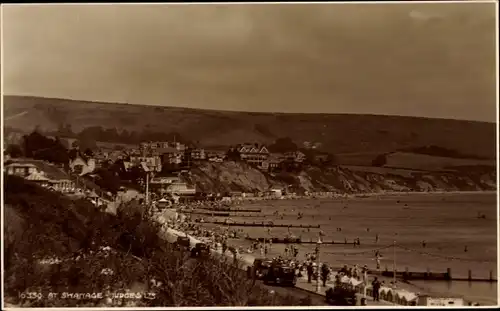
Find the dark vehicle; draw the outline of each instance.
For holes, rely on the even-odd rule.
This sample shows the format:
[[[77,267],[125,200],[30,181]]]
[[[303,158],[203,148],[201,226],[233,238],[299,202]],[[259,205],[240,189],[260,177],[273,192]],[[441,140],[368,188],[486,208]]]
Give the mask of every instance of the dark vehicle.
[[[193,249],[191,251],[191,256],[194,257],[205,257],[210,255],[210,249],[208,245],[204,243],[197,243]]]
[[[183,237],[179,236],[174,244],[174,248],[177,250],[189,250],[190,248],[190,241],[189,237]]]
[[[273,264],[267,271],[263,278],[265,284],[273,284],[283,286],[295,286],[297,281],[297,277],[295,273],[295,269],[289,265],[283,264]]]
[[[340,285],[330,288],[326,292],[326,301],[330,304],[337,306],[355,306],[357,302],[356,291],[353,286],[345,284],[340,284]]]
[[[253,266],[247,268],[247,274],[248,278],[254,278],[261,280],[266,275],[268,270],[271,266],[272,264],[272,260],[270,259],[262,258],[258,258],[254,260]]]

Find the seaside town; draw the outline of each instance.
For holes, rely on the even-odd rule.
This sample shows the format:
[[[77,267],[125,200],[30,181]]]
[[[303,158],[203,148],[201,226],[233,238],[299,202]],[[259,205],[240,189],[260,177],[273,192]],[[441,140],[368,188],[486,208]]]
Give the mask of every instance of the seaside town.
[[[270,153],[267,146],[256,144],[245,144],[218,150],[198,148],[175,141],[144,142],[135,147],[112,150],[101,148],[95,151],[88,148],[82,151],[77,140],[69,141],[70,149],[50,147],[50,152],[39,153],[46,148],[43,144],[61,144],[62,139],[47,137],[35,131],[22,137],[19,145],[4,144],[4,172],[8,175],[16,175],[45,188],[72,198],[84,198],[104,212],[116,213],[118,205],[132,201],[141,206],[152,219],[159,223],[166,240],[176,244],[182,244],[193,253],[219,253],[245,268],[248,275],[268,282],[289,283],[306,291],[325,295],[330,303],[344,305],[394,304],[399,305],[465,305],[463,298],[435,296],[413,292],[398,282],[395,271],[383,271],[381,264],[383,247],[361,252],[375,261],[369,265],[341,265],[320,260],[320,245],[326,242],[324,232],[316,226],[286,224],[276,225],[271,221],[256,222],[244,221],[250,217],[282,219],[286,212],[275,211],[271,214],[264,215],[262,209],[239,207],[245,203],[256,207],[266,201],[285,200],[303,200],[309,198],[331,198],[347,202],[351,194],[343,193],[296,193],[286,189],[272,188],[265,192],[249,193],[238,191],[223,193],[200,192],[190,181],[190,170],[203,162],[222,163],[229,161],[245,163],[259,170],[271,173],[277,170],[299,168],[309,160],[303,152],[297,150],[283,153]],[[245,226],[265,228],[268,236],[257,238],[251,237]],[[351,239],[337,242],[360,248],[361,242],[359,238]],[[298,227],[310,237],[308,241],[290,231],[291,227]],[[286,234],[275,236],[270,230],[278,226],[289,228]],[[304,218],[304,210],[298,209],[292,215],[298,222]],[[314,250],[298,250],[303,243],[316,245]],[[320,153],[325,164],[332,156],[327,153]],[[314,150],[321,147],[305,142],[307,149]],[[52,160],[64,158],[67,153],[68,164]],[[449,270],[440,277],[444,280],[451,277]],[[316,228],[317,233],[311,234],[311,228]],[[378,241],[378,233],[372,235]],[[5,141],[12,142],[11,137]]]
[[[498,207],[497,92],[493,71],[497,59],[495,45],[497,3],[466,2],[437,4],[409,3],[371,5],[340,3],[174,5],[170,4],[21,6],[14,4],[2,5],[2,231],[2,308],[81,308],[300,307],[471,307],[498,306]]]

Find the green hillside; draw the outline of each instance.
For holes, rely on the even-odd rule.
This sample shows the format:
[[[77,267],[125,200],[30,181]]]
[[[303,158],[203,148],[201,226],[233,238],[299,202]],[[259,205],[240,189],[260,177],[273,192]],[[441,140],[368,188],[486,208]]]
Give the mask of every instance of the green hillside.
[[[69,124],[74,132],[93,126],[131,131],[148,131],[168,133],[177,132],[187,139],[198,142],[205,146],[228,145],[246,142],[270,143],[281,137],[290,137],[301,146],[305,141],[321,143],[324,150],[335,154],[352,153],[383,153],[402,149],[433,145],[454,150],[466,154],[491,158],[495,158],[495,124],[482,122],[391,116],[338,114],[285,114],[234,112],[166,107],[78,101],[59,99],[14,96],[6,96],[4,100],[4,110],[5,126],[30,132],[36,125],[45,130],[54,130],[65,124]]]

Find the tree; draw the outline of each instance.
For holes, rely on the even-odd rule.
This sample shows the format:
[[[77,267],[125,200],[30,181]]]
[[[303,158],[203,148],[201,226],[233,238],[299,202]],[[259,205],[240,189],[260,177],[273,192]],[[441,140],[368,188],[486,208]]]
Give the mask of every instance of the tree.
[[[83,154],[88,157],[92,157],[94,156],[94,152],[89,148],[85,149],[85,150]]]
[[[298,150],[298,146],[294,143],[292,139],[288,137],[284,137],[286,138],[278,138],[273,144],[269,146],[269,150],[273,152],[281,153],[297,151]]]
[[[387,159],[386,154],[380,154],[382,155],[378,155],[372,162],[372,166],[381,167],[387,164]]]
[[[95,183],[100,187],[114,194],[120,189],[121,181],[121,179],[113,172],[109,170],[104,169],[100,169],[96,171],[96,174],[98,178],[96,178]]]
[[[95,140],[89,137],[83,137],[78,141],[78,145],[81,150],[85,150],[89,149],[92,150],[96,150],[97,148],[97,144]]]
[[[142,180],[145,180],[146,178],[146,173],[142,167],[137,166],[133,166],[130,170],[128,174],[129,178],[129,180],[137,184]]]
[[[58,139],[53,139],[46,137],[35,130],[35,131],[30,134],[23,137],[23,141],[25,156],[36,159],[43,160],[54,163],[61,164],[68,164],[69,160],[68,151],[61,143]]]
[[[237,148],[232,147],[227,151],[226,155],[228,160],[233,161],[239,161],[241,159],[240,154],[240,153]]]
[[[326,158],[327,159],[322,160],[321,163],[323,166],[327,166],[336,165],[337,163],[337,159],[334,155],[330,154],[328,154]]]
[[[16,144],[9,144],[6,149],[7,154],[8,154],[13,158],[18,158],[23,156],[24,154],[22,147]]]

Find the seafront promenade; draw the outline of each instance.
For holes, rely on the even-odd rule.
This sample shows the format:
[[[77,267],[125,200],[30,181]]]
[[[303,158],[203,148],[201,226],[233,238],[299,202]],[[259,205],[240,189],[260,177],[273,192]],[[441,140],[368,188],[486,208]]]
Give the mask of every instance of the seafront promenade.
[[[320,283],[320,291],[316,292],[316,283],[315,279],[312,283],[307,283],[307,277],[299,277],[295,288],[315,295],[326,296],[326,290],[331,287],[333,287],[333,283],[329,280],[327,283],[325,288]],[[197,243],[206,243],[206,239],[199,239],[181,231],[170,228],[168,228],[163,232],[165,233],[163,237],[169,242],[174,242],[178,236],[189,237],[192,248]],[[237,254],[237,259],[238,265],[242,270],[246,270],[247,267],[252,266],[255,258],[252,254]],[[228,260],[234,260],[233,254],[227,251],[223,254],[220,248],[217,249],[211,248],[211,254],[216,257],[221,259],[225,257]],[[366,306],[383,306],[394,305],[393,303],[385,301],[375,301],[370,297],[366,296]],[[357,302],[359,306],[363,294],[357,294]]]

